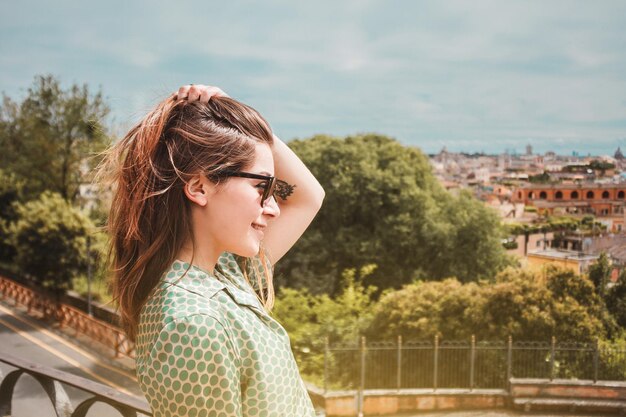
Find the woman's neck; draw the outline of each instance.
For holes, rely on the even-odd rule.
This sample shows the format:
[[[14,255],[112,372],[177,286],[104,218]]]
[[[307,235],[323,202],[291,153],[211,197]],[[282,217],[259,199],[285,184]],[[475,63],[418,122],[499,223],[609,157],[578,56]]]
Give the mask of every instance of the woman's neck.
[[[205,250],[197,250],[197,246],[195,252],[192,245],[185,245],[179,252],[176,258],[180,260],[194,265],[212,274],[217,263],[220,253],[212,253],[215,251]]]

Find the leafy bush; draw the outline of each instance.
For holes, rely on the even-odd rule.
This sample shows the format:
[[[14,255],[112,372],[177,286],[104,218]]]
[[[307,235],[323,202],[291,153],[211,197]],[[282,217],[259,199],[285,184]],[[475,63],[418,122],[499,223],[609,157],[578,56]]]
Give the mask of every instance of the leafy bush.
[[[66,201],[59,194],[46,191],[39,198],[16,206],[18,220],[10,226],[13,244],[16,248],[15,263],[24,274],[32,277],[45,287],[58,291],[67,290],[71,285],[71,280],[86,269],[86,236],[92,229],[92,225],[88,218]]]
[[[616,283],[607,291],[606,298],[606,303],[608,311],[612,314],[618,325],[626,332],[626,270],[623,270],[620,274]]]
[[[16,203],[22,200],[23,196],[23,181],[20,180],[13,174],[0,170],[0,262],[8,262],[12,261],[15,255],[15,248],[9,238],[10,234],[9,225],[17,219],[18,215],[16,209]]]
[[[313,295],[306,289],[299,289],[283,288],[279,291],[273,311],[273,315],[283,326],[289,334],[293,353],[299,365],[300,370],[310,382],[322,384],[322,375],[324,368],[324,348],[326,336],[333,343],[356,342],[360,336],[369,325],[373,304],[373,295],[376,290],[373,286],[363,286],[363,280],[374,272],[376,265],[367,265],[359,270],[353,269],[348,269],[343,272],[341,279],[342,284],[340,294],[334,299],[325,294],[321,295]]]
[[[372,324],[367,330],[367,335],[382,340],[394,340],[400,334],[407,340],[423,339],[430,340],[437,334],[448,340],[468,340],[473,334],[480,340],[503,340],[510,335],[516,340],[548,341],[553,336],[562,341],[594,342],[597,337],[606,337],[601,300],[595,292],[593,284],[588,278],[563,269],[549,268],[542,272],[533,272],[510,268],[499,274],[494,284],[486,282],[462,284],[455,279],[448,279],[441,282],[418,282],[405,286],[402,290],[390,292],[381,298],[374,308]]]
[[[92,274],[91,293],[93,300],[106,304],[112,303],[113,299],[109,279],[109,269],[107,264],[108,242],[108,235],[102,231],[100,232],[91,234],[90,249],[92,266],[91,270]],[[89,289],[88,280],[86,273],[77,276],[73,278],[71,288],[81,296],[87,298]]]

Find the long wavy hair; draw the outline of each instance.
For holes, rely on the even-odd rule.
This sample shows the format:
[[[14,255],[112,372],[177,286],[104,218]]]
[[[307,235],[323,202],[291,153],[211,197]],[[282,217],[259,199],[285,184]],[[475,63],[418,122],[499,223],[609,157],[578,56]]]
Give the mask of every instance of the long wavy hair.
[[[219,171],[225,169],[240,170],[253,161],[255,154],[255,141],[273,144],[273,137],[270,127],[260,114],[250,107],[230,98],[223,97],[213,98],[207,103],[179,100],[172,96],[159,104],[128,132],[126,136],[109,150],[101,171],[112,184],[113,196],[107,227],[111,240],[109,257],[113,274],[113,295],[117,301],[123,327],[130,339],[134,340],[141,309],[165,272],[174,260],[184,244],[193,239],[189,201],[184,194],[183,186],[192,176],[202,173],[217,183]],[[268,310],[272,308],[274,293],[270,268],[265,268],[265,277],[256,274],[257,295]],[[248,264],[242,268],[248,280]],[[265,264],[265,253],[261,250],[261,261]]]

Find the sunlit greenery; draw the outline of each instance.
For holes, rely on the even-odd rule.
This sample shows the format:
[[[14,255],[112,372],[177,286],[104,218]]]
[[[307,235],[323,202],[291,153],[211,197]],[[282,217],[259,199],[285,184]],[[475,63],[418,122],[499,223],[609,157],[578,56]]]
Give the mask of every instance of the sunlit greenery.
[[[276,267],[278,285],[299,288],[308,288],[311,292],[337,295],[340,290],[339,278],[344,269],[375,263],[378,267],[364,282],[377,286],[380,290],[391,287],[397,288],[417,278],[438,279],[453,276],[464,282],[491,278],[510,262],[500,242],[500,223],[497,214],[466,192],[454,196],[446,191],[433,176],[430,165],[425,155],[417,148],[402,145],[398,141],[383,135],[370,134],[338,138],[320,135],[304,140],[293,141],[288,144],[305,163],[324,187],[326,196],[323,206],[308,230]]]

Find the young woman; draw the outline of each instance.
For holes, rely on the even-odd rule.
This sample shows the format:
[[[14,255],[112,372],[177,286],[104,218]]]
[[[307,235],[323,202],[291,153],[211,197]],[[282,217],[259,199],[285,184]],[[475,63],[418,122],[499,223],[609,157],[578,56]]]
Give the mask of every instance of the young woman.
[[[228,97],[217,87],[194,85],[181,87],[177,93],[163,101],[114,146],[109,157],[115,186],[109,221],[114,271],[114,288],[124,326],[130,338],[136,342],[138,380],[156,416],[311,416],[314,411],[291,352],[288,337],[284,330],[268,313],[273,304],[272,267],[291,247],[306,229],[323,203],[324,191],[310,172],[291,150],[273,134],[267,122],[253,109]]]

